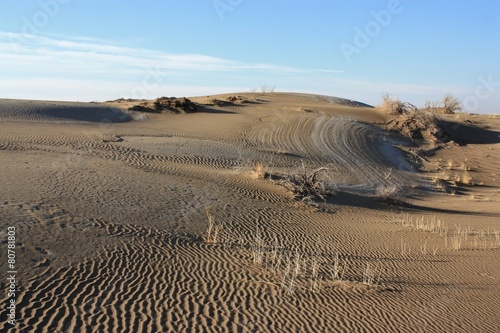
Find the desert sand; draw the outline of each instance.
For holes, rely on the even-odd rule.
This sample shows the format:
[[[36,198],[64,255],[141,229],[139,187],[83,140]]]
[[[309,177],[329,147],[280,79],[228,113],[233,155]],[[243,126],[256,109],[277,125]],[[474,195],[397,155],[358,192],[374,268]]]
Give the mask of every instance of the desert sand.
[[[199,106],[197,112],[152,112],[132,106],[147,102],[123,100],[103,103],[81,103],[11,100],[0,100],[0,199],[2,332],[500,332],[500,117],[491,115],[438,115],[448,139],[440,143],[426,137],[416,141],[386,128],[391,116],[361,103],[331,97],[288,93],[241,93],[189,98]],[[8,229],[15,226],[15,297],[8,296]],[[15,298],[15,325],[9,323],[7,304]],[[311,185],[307,194],[295,193],[303,177]]]

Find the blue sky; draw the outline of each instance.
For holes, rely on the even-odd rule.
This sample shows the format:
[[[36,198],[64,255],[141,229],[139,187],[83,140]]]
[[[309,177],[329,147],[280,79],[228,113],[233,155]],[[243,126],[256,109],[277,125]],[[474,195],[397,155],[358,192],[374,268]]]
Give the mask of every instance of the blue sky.
[[[192,96],[228,92],[245,92],[266,85],[280,91],[308,92],[350,98],[377,105],[383,93],[390,93],[419,106],[427,99],[438,100],[448,92],[463,100],[466,112],[500,113],[500,0],[458,1],[398,0],[374,1],[248,0],[165,0],[151,1],[97,0],[41,0],[33,1],[3,0],[0,15],[0,98],[12,98],[98,101],[125,97]]]

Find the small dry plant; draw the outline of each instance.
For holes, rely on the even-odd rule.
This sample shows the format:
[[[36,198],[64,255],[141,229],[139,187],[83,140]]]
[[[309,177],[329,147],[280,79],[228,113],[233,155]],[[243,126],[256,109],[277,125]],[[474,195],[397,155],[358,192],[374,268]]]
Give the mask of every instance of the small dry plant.
[[[407,102],[403,102],[396,97],[387,93],[382,96],[382,102],[379,108],[387,114],[394,115],[398,115],[407,114],[417,109],[415,106]]]
[[[264,242],[261,235],[260,229],[257,226],[256,231],[256,232],[254,236],[254,241],[251,246],[251,250],[253,255],[253,262],[257,264],[261,264],[263,262],[264,256]]]
[[[443,97],[442,104],[442,106],[444,110],[444,113],[449,114],[453,114],[462,110],[462,105],[460,101],[457,98],[450,94],[448,94]]]
[[[394,184],[390,185],[381,185],[376,189],[375,194],[375,198],[382,201],[386,202],[395,203],[404,203],[405,201],[405,196],[404,196],[402,188],[397,185]]]
[[[433,101],[427,100],[424,105],[424,110],[436,113],[453,114],[462,110],[462,104],[456,97],[451,94],[447,94],[442,99],[441,103]]]
[[[377,284],[378,281],[380,277],[380,272],[379,265],[373,265],[369,263],[367,263],[364,270],[362,282],[365,284],[372,286],[376,284]]]
[[[434,216],[431,218],[426,218],[423,216],[419,218],[418,217],[414,217],[409,214],[403,214],[402,216],[394,218],[394,221],[400,223],[404,227],[410,227],[414,229],[444,236],[447,230],[445,223],[438,219]]]
[[[331,265],[331,271],[332,279],[335,281],[342,281],[347,267],[347,264],[339,259],[339,257],[338,253],[335,253],[334,259],[333,261],[333,265]]]
[[[469,186],[473,186],[474,184],[474,180],[472,176],[469,171],[464,171],[461,176],[460,178],[460,182],[464,184]]]
[[[287,177],[287,179],[280,181],[280,184],[286,188],[294,194],[295,198],[307,203],[314,203],[318,198],[325,202],[327,197],[335,194],[334,190],[327,189],[324,181],[319,179],[319,174],[328,170],[326,167],[321,167],[309,173],[303,162],[302,164],[302,173],[298,175],[294,175]]]
[[[254,162],[251,173],[252,177],[258,179],[264,179],[270,175],[266,172],[266,167],[264,163],[260,161],[256,162]]]
[[[223,228],[222,224],[217,224],[213,215],[210,208],[208,207],[207,206],[206,211],[208,219],[208,223],[207,228],[203,237],[204,242],[208,244],[216,244],[220,242],[220,238],[221,232]]]
[[[439,102],[428,100],[426,100],[424,104],[424,109],[428,111],[432,111],[437,110],[440,108]]]
[[[402,238],[401,241],[401,255],[403,256],[410,255],[411,253],[411,248],[410,244],[405,241]]]

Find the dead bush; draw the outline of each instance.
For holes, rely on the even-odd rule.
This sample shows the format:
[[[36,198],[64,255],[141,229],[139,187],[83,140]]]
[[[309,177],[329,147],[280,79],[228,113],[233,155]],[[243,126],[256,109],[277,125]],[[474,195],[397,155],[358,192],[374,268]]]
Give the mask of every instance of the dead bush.
[[[188,113],[197,111],[197,105],[190,100],[186,98],[164,97],[160,97],[154,103],[154,109],[160,112],[166,110],[176,112],[184,112]]]
[[[386,113],[392,115],[400,115],[407,114],[418,109],[410,103],[401,101],[396,97],[389,94],[384,94],[382,97],[382,104],[378,107]]]
[[[147,112],[158,113],[162,113],[166,111],[177,113],[187,113],[196,112],[198,109],[196,104],[190,100],[186,98],[164,97],[159,97],[154,102],[148,101],[132,106],[129,110],[134,111]]]
[[[455,97],[450,94],[446,94],[443,98],[442,102],[443,108],[445,114],[453,114],[462,110],[461,102]]]
[[[264,179],[268,177],[269,177],[269,173],[266,172],[266,165],[262,162],[258,161],[260,162],[254,162],[251,173],[252,177],[258,179]]]
[[[393,203],[404,203],[405,201],[405,197],[403,191],[403,190],[400,186],[396,185],[392,184],[394,185],[382,185],[378,187],[377,188],[375,192],[375,197],[379,200],[386,202]]]
[[[327,187],[324,181],[318,178],[319,174],[328,170],[328,168],[324,167],[319,168],[309,173],[308,172],[304,164],[302,165],[303,173],[296,175],[290,175],[279,183],[293,193],[295,198],[302,201],[311,203],[319,200],[326,201],[326,198],[336,193]]]
[[[442,99],[441,103],[433,101],[427,100],[424,105],[424,110],[435,113],[448,114],[453,114],[462,110],[461,102],[457,98],[450,94],[446,94]]]
[[[437,140],[444,140],[445,134],[440,125],[438,120],[435,114],[431,112],[422,110],[414,110],[407,114],[390,120],[386,124],[388,129],[392,131],[398,132],[405,136],[409,137],[411,139],[424,139],[424,133],[426,132]]]

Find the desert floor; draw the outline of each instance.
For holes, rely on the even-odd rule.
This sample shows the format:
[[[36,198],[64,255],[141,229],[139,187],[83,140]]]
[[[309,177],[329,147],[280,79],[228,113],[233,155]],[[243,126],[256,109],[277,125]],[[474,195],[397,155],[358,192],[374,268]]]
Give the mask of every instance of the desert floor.
[[[451,141],[441,144],[427,142],[419,146],[410,140],[383,128],[389,117],[378,110],[344,100],[313,95],[276,93],[263,95],[247,93],[229,103],[226,95],[191,98],[201,105],[199,112],[186,114],[127,112],[134,102],[82,103],[0,100],[0,221],[2,332],[483,332],[500,332],[500,117],[489,115],[440,115]],[[300,200],[290,190],[292,176],[312,178],[313,172],[322,166],[315,181],[333,194],[323,200]],[[15,226],[16,326],[8,324],[8,229]],[[216,223],[208,235],[209,217]]]

